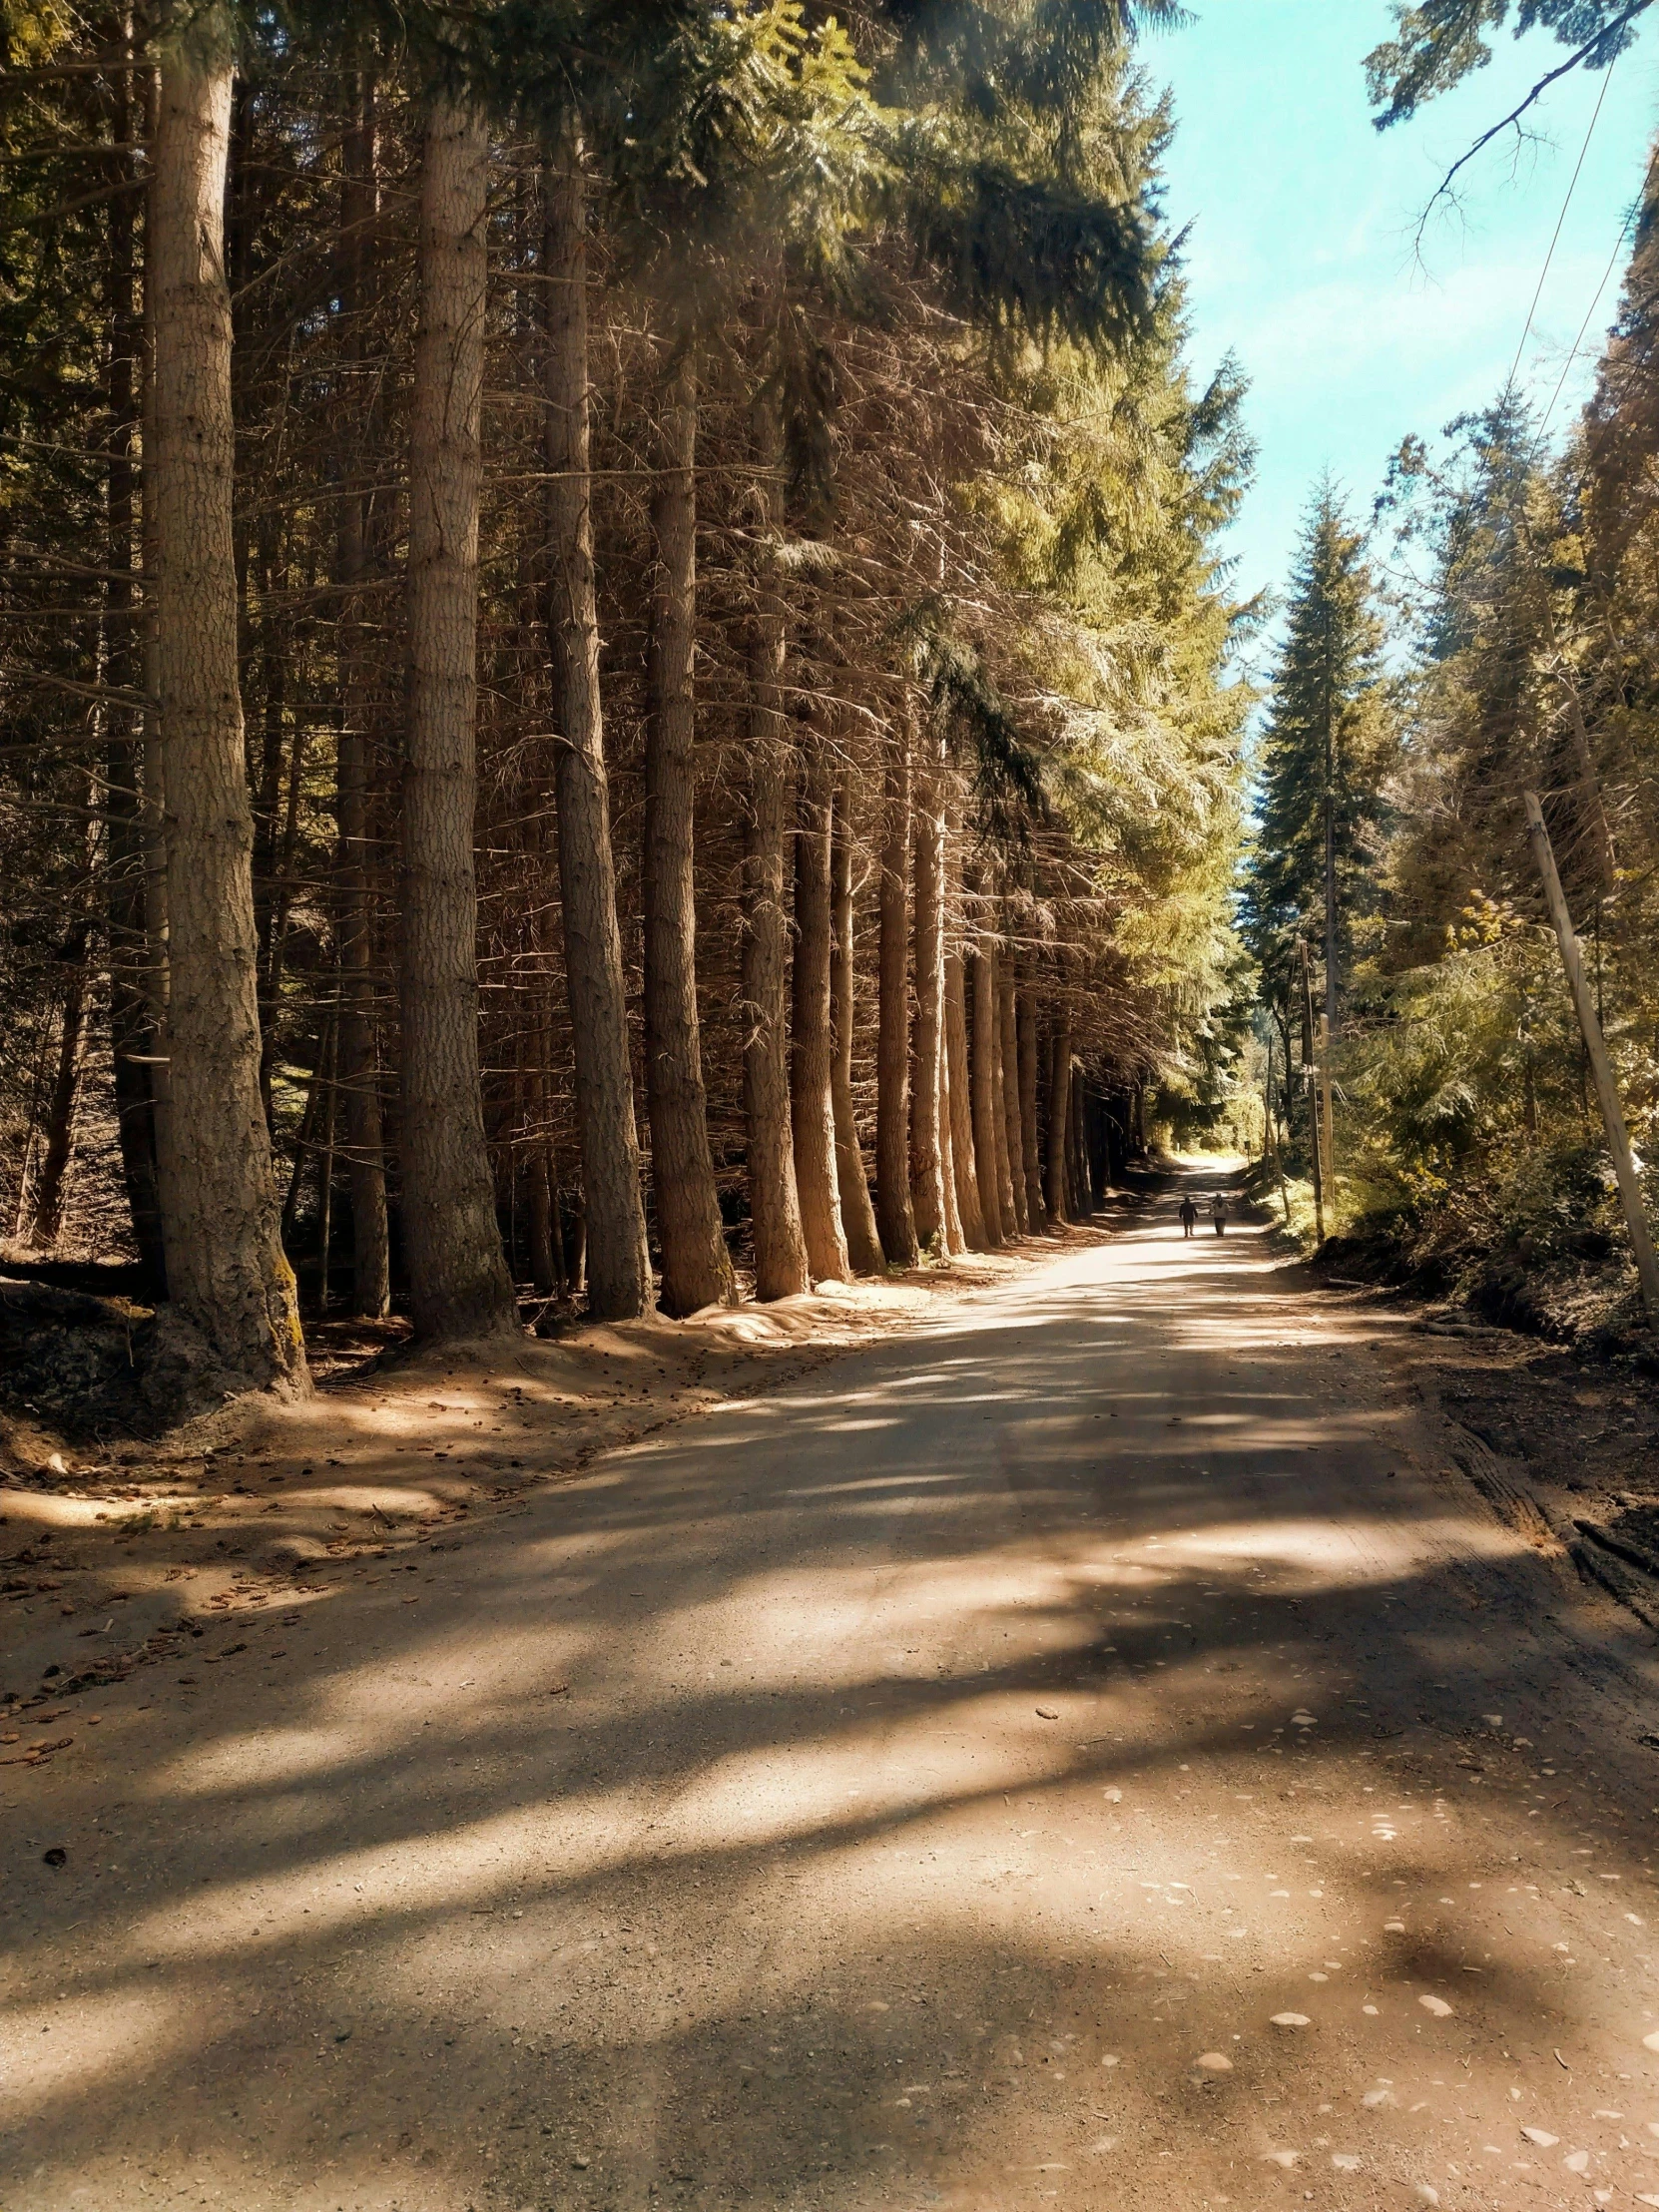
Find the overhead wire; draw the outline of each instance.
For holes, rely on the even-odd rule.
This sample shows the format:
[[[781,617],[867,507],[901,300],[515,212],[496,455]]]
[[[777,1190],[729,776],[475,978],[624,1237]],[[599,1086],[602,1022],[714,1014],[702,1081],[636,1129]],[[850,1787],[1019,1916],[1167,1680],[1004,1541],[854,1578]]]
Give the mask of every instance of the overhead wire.
[[[1554,257],[1599,120],[1617,61],[1616,55],[1604,73],[1597,99],[1576,164],[1573,170],[1532,299],[1507,382],[1509,387],[1513,387]]]

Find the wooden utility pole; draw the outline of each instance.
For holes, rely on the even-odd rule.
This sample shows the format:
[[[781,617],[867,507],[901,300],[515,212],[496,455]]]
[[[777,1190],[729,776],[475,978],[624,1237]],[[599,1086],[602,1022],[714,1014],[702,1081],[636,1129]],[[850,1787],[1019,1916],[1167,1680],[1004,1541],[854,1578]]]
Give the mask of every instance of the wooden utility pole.
[[[1557,871],[1550,839],[1537,794],[1523,793],[1530,837],[1590,1063],[1649,1319],[1659,1325],[1659,1263],[1646,1217],[1615,1079]]]

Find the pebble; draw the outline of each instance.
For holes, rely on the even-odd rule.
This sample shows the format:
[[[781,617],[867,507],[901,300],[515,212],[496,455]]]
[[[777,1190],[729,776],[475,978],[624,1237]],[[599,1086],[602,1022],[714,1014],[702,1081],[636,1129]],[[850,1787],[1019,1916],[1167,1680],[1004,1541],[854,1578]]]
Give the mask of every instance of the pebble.
[[[1219,2051],[1209,2051],[1200,2055],[1195,2062],[1198,2068],[1213,2073],[1225,2073],[1234,2070],[1231,2059]]]
[[[1294,2011],[1283,2011],[1272,2016],[1272,2024],[1286,2028],[1299,2029],[1310,2024],[1310,2016]]]
[[[1421,2007],[1436,2017],[1444,2017],[1450,2015],[1453,2009],[1445,1999],[1433,1994],[1419,1995],[1418,2002]]]
[[[1523,2138],[1537,2147],[1544,2148],[1554,2147],[1559,2140],[1557,2136],[1543,2129],[1532,2126],[1523,2126],[1520,2131]]]

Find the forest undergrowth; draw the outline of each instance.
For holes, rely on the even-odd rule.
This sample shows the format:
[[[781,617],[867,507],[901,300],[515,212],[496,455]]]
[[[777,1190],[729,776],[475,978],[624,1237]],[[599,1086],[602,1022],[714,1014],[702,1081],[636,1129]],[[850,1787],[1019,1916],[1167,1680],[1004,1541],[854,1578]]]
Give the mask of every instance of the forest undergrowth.
[[[1659,1353],[1659,1265],[1651,1257],[1659,1203],[1659,709],[1655,561],[1659,521],[1659,172],[1630,214],[1623,291],[1583,414],[1551,443],[1553,406],[1532,408],[1512,383],[1432,436],[1407,437],[1363,520],[1353,490],[1325,479],[1312,494],[1267,701],[1240,919],[1258,974],[1252,1076],[1264,1119],[1263,1196],[1287,1186],[1297,1235],[1325,1243],[1327,1272],[1403,1283],[1524,1331],[1653,1364]],[[1476,67],[1498,12],[1459,6],[1402,14],[1398,39],[1372,56],[1372,89],[1388,123]],[[1536,20],[1587,44],[1577,61],[1605,68],[1632,35],[1629,23],[1542,9]]]

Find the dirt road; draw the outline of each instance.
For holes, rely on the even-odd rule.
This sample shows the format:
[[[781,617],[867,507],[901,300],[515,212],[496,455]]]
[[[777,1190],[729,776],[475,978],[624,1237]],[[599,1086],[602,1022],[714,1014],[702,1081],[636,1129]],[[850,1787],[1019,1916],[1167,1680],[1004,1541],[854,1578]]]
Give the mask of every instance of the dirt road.
[[[1288,1291],[1258,1230],[1182,1240],[1170,1195],[1106,1248],[1074,1252],[763,1398],[682,1423],[397,1563],[353,1592],[211,1630],[190,1661],[105,1691],[97,1756],[1,1787],[7,1958],[0,2044],[0,2203],[10,2212],[218,2204],[248,2212],[645,2212],[648,2207],[1538,2206],[1659,2201],[1659,2020],[1651,1844],[1659,1775],[1653,1638],[1498,1520],[1452,1465],[1382,1339],[1403,1325]]]

